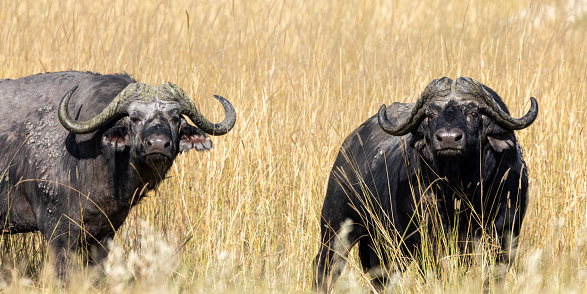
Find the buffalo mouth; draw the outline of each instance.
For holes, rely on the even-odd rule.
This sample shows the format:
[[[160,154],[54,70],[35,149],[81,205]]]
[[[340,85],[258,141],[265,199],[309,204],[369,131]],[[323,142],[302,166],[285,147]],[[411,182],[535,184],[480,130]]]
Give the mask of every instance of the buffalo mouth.
[[[155,163],[162,163],[166,162],[171,159],[168,155],[162,153],[156,152],[152,152],[154,153],[148,153],[144,155],[144,159],[147,161],[151,161]]]
[[[446,158],[451,158],[460,157],[464,155],[464,151],[461,149],[446,148],[446,149],[437,150],[436,155],[437,153],[437,157]]]

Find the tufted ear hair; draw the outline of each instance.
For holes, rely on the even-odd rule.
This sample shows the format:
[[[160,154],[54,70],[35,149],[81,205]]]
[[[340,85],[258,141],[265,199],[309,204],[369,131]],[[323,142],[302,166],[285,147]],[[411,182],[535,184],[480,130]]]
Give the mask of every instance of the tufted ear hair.
[[[102,136],[101,141],[102,148],[112,148],[116,151],[122,151],[128,146],[130,146],[130,141],[128,133],[128,117],[119,120],[113,127],[106,130]]]
[[[194,149],[198,151],[209,150],[211,149],[213,145],[207,134],[202,130],[187,123],[183,117],[181,120],[180,139],[179,148],[179,152],[185,152]]]
[[[509,130],[500,126],[494,122],[495,121],[486,115],[482,115],[483,125],[483,135],[486,137],[491,148],[497,152],[502,152],[509,149],[514,148],[516,140],[515,135],[513,130]]]
[[[488,135],[487,138],[490,145],[495,151],[500,152],[513,148],[515,145],[515,136],[513,131],[507,131],[507,132]]]

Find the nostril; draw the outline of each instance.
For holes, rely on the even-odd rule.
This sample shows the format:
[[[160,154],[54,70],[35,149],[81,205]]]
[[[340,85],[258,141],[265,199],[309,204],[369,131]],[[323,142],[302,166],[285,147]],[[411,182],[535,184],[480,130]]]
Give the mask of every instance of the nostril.
[[[146,143],[148,147],[152,146],[152,141],[151,140],[147,140]]]
[[[166,142],[164,145],[165,149],[166,148],[170,146],[170,142]]]
[[[460,141],[461,140],[463,136],[462,137],[462,133],[460,133],[455,136],[455,141]]]

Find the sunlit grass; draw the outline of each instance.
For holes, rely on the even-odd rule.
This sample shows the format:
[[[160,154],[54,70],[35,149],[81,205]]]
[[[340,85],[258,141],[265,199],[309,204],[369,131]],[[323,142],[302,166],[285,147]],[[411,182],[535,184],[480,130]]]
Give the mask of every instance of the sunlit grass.
[[[513,1],[490,3],[479,1],[172,1],[0,1],[0,78],[16,78],[45,71],[78,70],[104,73],[127,72],[140,81],[154,85],[169,81],[183,88],[205,115],[216,121],[222,120],[221,106],[211,97],[216,93],[232,101],[239,116],[233,132],[215,139],[211,152],[180,155],[160,188],[135,208],[114,240],[113,263],[127,262],[130,278],[105,269],[99,275],[81,271],[75,290],[139,292],[150,291],[218,293],[223,292],[279,292],[292,293],[310,291],[313,259],[318,250],[320,213],[328,175],[343,139],[384,103],[413,101],[433,78],[469,76],[489,86],[501,95],[515,118],[528,111],[530,95],[537,98],[541,109],[537,120],[530,128],[517,132],[530,173],[530,206],[522,230],[517,262],[507,276],[504,292],[583,292],[587,286],[587,253],[585,232],[587,228],[586,134],[587,76],[586,1]],[[3,236],[0,288],[13,292],[59,291],[43,263],[47,259],[46,244],[39,235]],[[483,283],[483,274],[461,268],[444,280],[424,279],[412,264],[404,275],[394,278],[392,289],[409,293],[478,291]],[[368,292],[368,283],[354,254],[335,287],[340,292]],[[163,259],[156,270],[156,283],[139,270],[153,258]]]

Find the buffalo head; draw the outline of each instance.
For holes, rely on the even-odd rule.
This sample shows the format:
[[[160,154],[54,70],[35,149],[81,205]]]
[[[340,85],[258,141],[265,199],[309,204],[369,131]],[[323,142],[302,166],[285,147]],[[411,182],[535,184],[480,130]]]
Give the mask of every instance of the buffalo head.
[[[212,143],[208,139],[205,133],[213,135],[224,135],[235,125],[236,116],[233,106],[223,97],[215,96],[223,105],[225,112],[225,119],[219,124],[212,123],[203,116],[182,89],[173,84],[169,83],[154,87],[141,83],[132,83],[120,92],[104,110],[93,118],[82,122],[74,120],[68,112],[69,101],[77,87],[73,88],[63,97],[59,106],[59,118],[62,124],[66,129],[75,134],[82,134],[95,132],[112,121],[117,120],[113,127],[109,128],[103,133],[101,141],[102,149],[106,148],[118,152],[129,149],[134,165],[154,167],[160,177],[167,171],[178,153],[194,148],[198,150],[211,148]],[[190,118],[198,128],[194,127],[187,123],[182,114]]]
[[[452,172],[458,170],[452,165],[457,165],[461,162],[472,162],[468,160],[486,151],[485,147],[499,153],[514,147],[515,137],[513,131],[523,129],[531,125],[538,115],[538,106],[535,99],[531,97],[531,107],[527,114],[520,118],[512,118],[500,97],[489,88],[470,78],[459,78],[455,81],[445,77],[431,82],[420,96],[410,114],[403,122],[395,123],[388,118],[385,105],[380,108],[378,115],[379,124],[384,131],[395,136],[400,136],[412,132],[411,144],[426,160],[440,168],[440,172],[446,168],[451,168],[443,175],[449,177]]]

